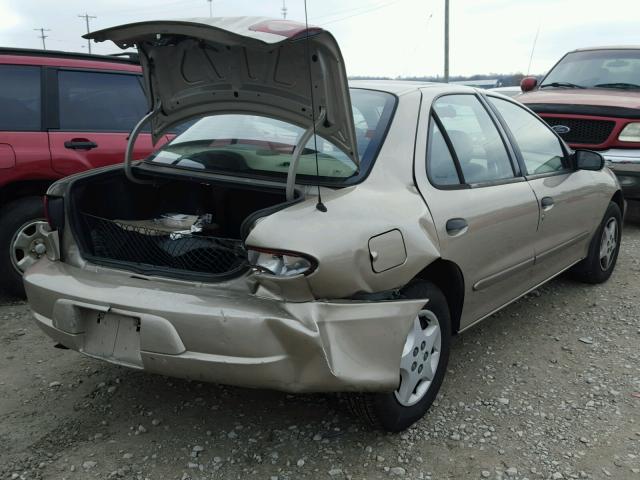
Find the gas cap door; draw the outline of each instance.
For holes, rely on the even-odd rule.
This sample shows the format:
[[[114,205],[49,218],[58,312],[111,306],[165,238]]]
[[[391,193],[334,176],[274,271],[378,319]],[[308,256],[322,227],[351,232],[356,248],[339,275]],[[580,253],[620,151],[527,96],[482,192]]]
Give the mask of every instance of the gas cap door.
[[[380,273],[401,265],[406,261],[407,255],[403,237],[399,229],[395,229],[370,238],[368,242],[372,268],[375,273]]]

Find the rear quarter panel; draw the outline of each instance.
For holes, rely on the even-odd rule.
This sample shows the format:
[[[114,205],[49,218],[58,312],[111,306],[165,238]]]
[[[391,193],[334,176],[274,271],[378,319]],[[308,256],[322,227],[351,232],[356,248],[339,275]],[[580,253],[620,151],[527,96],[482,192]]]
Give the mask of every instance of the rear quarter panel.
[[[436,237],[431,216],[414,183],[413,176],[413,154],[420,102],[420,93],[416,91],[399,97],[399,103],[389,132],[369,176],[360,184],[342,189],[322,188],[322,199],[327,208],[327,213],[316,209],[315,187],[308,187],[305,201],[278,212],[259,221],[246,240],[248,246],[288,250],[308,254],[318,259],[318,269],[306,278],[315,298],[346,298],[358,292],[379,292],[403,286],[425,267],[439,256]],[[404,264],[378,273],[373,270],[369,246],[370,238],[397,228],[401,233],[407,255]]]

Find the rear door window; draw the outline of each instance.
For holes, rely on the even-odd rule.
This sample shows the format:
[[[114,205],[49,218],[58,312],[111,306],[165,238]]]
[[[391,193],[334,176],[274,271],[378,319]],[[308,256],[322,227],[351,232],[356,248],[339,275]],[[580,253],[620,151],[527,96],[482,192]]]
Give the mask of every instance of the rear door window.
[[[523,108],[509,101],[494,97],[488,97],[489,101],[495,106],[513,135],[518,146],[528,174],[541,174],[562,171],[568,168],[565,158],[565,153],[557,136],[538,118]]]
[[[441,97],[434,102],[433,109],[441,123],[452,145],[463,175],[465,184],[477,184],[514,178],[514,169],[502,138],[492,119],[475,95],[461,94],[459,95],[449,95]]]
[[[431,183],[437,186],[446,186],[457,185],[461,183],[456,167],[455,162],[438,124],[432,119],[430,125],[428,143],[428,152],[427,173]]]
[[[58,72],[59,98],[60,129],[70,131],[98,131],[129,132],[148,110],[147,101],[138,75],[94,72],[72,71],[62,70]]]
[[[0,65],[0,130],[7,131],[41,131],[41,67],[28,66]]]

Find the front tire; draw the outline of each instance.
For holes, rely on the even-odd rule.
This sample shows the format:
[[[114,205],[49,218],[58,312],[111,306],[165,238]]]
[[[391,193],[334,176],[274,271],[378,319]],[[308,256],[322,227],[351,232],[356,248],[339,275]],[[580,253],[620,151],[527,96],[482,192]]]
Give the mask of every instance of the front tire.
[[[407,337],[400,362],[399,381],[398,387],[394,392],[373,394],[352,394],[347,398],[352,412],[374,427],[393,432],[402,431],[423,417],[435,399],[443,381],[448,362],[451,339],[451,322],[447,300],[439,288],[429,282],[420,282],[407,287],[404,293],[411,298],[429,298],[428,302],[419,313]]]
[[[25,294],[22,278],[23,271],[45,253],[42,237],[42,223],[44,219],[43,205],[40,197],[26,197],[13,201],[0,210],[0,273],[0,287],[4,292],[14,296],[24,298]]]
[[[587,283],[594,284],[603,283],[609,279],[615,267],[620,247],[622,226],[622,214],[618,205],[611,201],[600,225],[596,231],[591,241],[589,248],[588,256],[572,269],[572,274],[578,280]]]

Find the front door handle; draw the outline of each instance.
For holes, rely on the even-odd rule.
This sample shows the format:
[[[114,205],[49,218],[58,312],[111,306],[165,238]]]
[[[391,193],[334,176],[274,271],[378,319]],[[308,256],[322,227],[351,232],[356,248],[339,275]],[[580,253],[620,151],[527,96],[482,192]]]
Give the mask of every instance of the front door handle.
[[[87,139],[81,138],[83,139],[78,138],[68,141],[64,141],[64,147],[68,149],[81,150],[90,150],[98,147],[98,144],[94,142]]]
[[[463,218],[451,218],[446,223],[446,227],[447,233],[451,236],[456,236],[464,234],[468,229],[468,225],[467,221]]]
[[[541,200],[541,205],[544,210],[548,210],[552,208],[554,205],[554,201],[552,197],[543,197]]]

